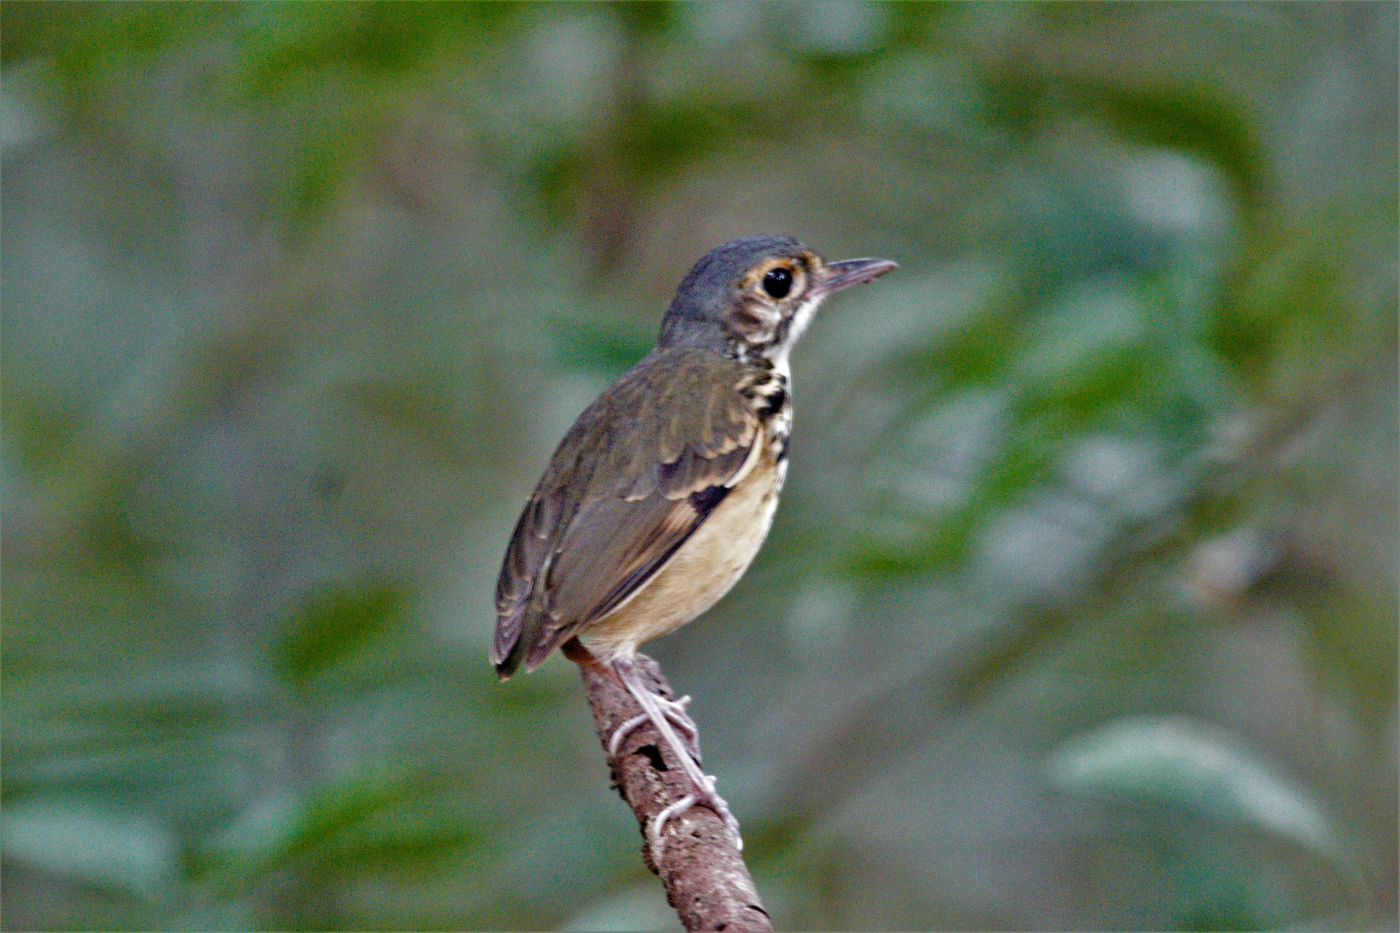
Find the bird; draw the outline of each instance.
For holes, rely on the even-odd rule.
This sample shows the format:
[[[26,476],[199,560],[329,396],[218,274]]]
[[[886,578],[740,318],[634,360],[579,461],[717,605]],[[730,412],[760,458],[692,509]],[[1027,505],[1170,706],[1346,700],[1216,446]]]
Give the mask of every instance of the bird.
[[[646,830],[655,852],[667,822],[698,803],[718,813],[741,847],[738,823],[681,734],[693,741],[699,732],[685,711],[689,697],[673,700],[650,691],[636,668],[637,648],[694,620],[727,593],[753,561],[771,525],[786,473],[793,412],[789,356],[824,298],[898,268],[892,260],[867,258],[828,262],[790,235],[753,235],[730,240],[707,253],[685,274],[663,317],[657,345],[586,408],[563,436],[514,527],[495,592],[497,619],[489,657],[500,679],[538,668],[557,647],[571,659],[610,671],[644,711],[614,731],[608,749],[615,754],[625,734],[649,719],[695,789],[657,815]]]

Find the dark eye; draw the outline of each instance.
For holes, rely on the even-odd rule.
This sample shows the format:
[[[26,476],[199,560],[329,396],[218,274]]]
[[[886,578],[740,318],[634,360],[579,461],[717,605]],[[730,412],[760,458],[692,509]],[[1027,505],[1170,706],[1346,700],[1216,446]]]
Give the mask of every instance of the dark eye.
[[[769,296],[775,299],[780,299],[787,296],[793,284],[793,277],[791,271],[786,268],[778,267],[767,272],[762,281],[762,287]]]

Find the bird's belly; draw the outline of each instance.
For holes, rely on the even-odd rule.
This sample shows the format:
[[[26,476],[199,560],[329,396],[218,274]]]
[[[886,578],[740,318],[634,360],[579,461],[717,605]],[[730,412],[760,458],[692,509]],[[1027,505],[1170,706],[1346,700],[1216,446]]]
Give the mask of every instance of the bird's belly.
[[[730,590],[754,559],[771,526],[787,463],[771,460],[771,444],[764,459],[747,478],[730,491],[656,575],[628,601],[612,613],[588,626],[578,638],[602,662],[634,653],[638,645],[676,630],[708,609]]]

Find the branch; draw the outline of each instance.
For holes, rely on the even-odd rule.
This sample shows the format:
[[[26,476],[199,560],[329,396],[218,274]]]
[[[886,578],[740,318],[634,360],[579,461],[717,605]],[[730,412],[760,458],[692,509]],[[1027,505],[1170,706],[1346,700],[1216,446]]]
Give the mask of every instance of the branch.
[[[613,785],[633,810],[642,829],[644,859],[648,868],[660,878],[669,901],[688,931],[723,930],[727,933],[772,933],[773,927],[742,857],[720,818],[706,806],[695,806],[666,823],[658,865],[646,841],[646,829],[662,809],[686,796],[692,789],[651,722],[645,722],[626,736],[616,755],[608,757]],[[609,670],[586,656],[565,652],[578,662],[598,734],[606,753],[609,739],[619,724],[641,714],[641,709]],[[654,690],[667,698],[675,695],[653,658],[638,654],[637,666]]]

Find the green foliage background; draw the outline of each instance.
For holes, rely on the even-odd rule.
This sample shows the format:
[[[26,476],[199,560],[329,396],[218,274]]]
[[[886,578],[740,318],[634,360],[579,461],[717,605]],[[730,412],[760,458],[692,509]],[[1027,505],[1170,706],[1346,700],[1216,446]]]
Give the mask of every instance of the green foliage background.
[[[641,863],[636,825],[611,791],[574,672],[562,659],[502,687],[486,665],[494,576],[515,514],[562,430],[595,392],[648,349],[670,289],[703,251],[743,232],[792,232],[829,256],[888,255],[902,270],[827,307],[795,357],[797,428],[789,486],[769,544],[739,588],[703,620],[652,647],[676,686],[694,695],[707,763],[745,827],[752,870],[781,928],[1396,928],[1396,45],[1395,4],[610,4],[4,4],[3,52],[3,924],[5,928],[670,928],[675,922]]]

